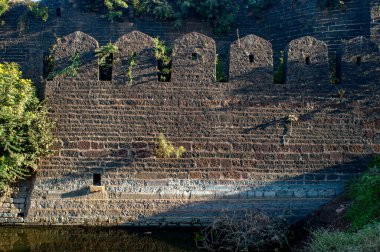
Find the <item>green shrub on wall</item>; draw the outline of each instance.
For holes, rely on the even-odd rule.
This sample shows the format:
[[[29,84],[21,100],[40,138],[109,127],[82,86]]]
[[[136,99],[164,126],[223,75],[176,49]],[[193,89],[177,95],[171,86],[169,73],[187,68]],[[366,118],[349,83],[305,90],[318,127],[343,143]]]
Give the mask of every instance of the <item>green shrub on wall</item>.
[[[165,20],[172,19],[174,16],[174,12],[171,4],[170,4],[165,0],[143,0],[141,3],[139,10],[139,14],[145,14],[153,16],[158,19],[161,20]]]
[[[21,77],[22,74],[17,64],[13,63],[0,63],[0,191],[6,191],[10,184],[28,176],[37,169],[37,165],[40,158],[51,154],[50,148],[54,143],[53,134],[52,136],[53,122],[47,118],[47,110],[39,101],[35,94],[35,89],[31,81]]]
[[[35,2],[31,3],[30,3],[28,7],[29,10],[32,14],[34,18],[42,20],[44,22],[46,22],[47,21],[49,16],[48,11],[48,7],[44,6],[40,6],[39,3],[33,3]]]
[[[216,33],[224,33],[230,31],[235,24],[239,8],[239,4],[237,4],[233,1],[227,0],[177,0],[176,4],[179,11],[176,15],[179,22],[177,20],[177,25],[181,25],[181,20],[186,17],[190,16],[194,12],[201,18],[210,23]]]
[[[318,4],[320,8],[325,9],[332,9],[340,7],[340,8],[344,7],[345,1],[346,0],[318,0]]]
[[[9,8],[8,0],[0,0],[0,18]]]

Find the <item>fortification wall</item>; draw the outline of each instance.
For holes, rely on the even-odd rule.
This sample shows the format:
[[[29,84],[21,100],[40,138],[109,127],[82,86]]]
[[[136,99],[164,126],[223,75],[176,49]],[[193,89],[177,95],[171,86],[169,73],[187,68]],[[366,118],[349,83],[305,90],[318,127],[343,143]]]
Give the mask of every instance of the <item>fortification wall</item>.
[[[219,36],[215,35],[207,24],[194,20],[189,20],[179,29],[173,29],[173,22],[161,22],[148,18],[137,18],[129,21],[127,16],[123,22],[110,22],[93,13],[85,13],[77,5],[73,5],[66,1],[54,1],[46,0],[42,2],[50,7],[50,19],[45,24],[32,18],[20,19],[24,10],[20,7],[11,11],[4,16],[5,25],[0,26],[0,60],[18,62],[26,76],[32,78],[35,83],[39,83],[43,74],[43,53],[48,53],[50,48],[56,43],[56,38],[64,36],[78,30],[86,33],[98,40],[100,45],[104,45],[110,41],[114,42],[123,35],[134,30],[139,30],[153,37],[158,36],[172,46],[175,39],[185,34],[196,31],[213,38],[216,42],[216,49],[227,73],[229,64],[228,59],[230,44],[237,39],[237,33],[234,28],[230,33]],[[312,36],[326,43],[329,47],[330,52],[339,51],[343,41],[359,36],[363,36],[367,38],[371,37],[371,28],[375,33],[376,21],[372,22],[370,9],[378,5],[378,1],[370,0],[346,0],[344,9],[326,11],[318,8],[315,0],[310,1],[302,0],[295,1],[285,0],[277,2],[275,7],[271,8],[259,19],[254,18],[243,5],[241,6],[237,25],[239,36],[243,37],[250,34],[254,34],[271,42],[273,46],[275,71],[278,66],[280,51],[285,49],[286,45],[292,40],[304,36]],[[56,17],[56,11],[59,7],[61,11],[61,17]],[[38,86],[42,95],[42,85]]]
[[[208,223],[225,212],[240,213],[248,209],[258,208],[272,215],[285,217],[290,222],[298,220],[340,193],[347,181],[357,176],[373,154],[380,153],[379,85],[375,82],[359,85],[340,85],[344,92],[338,92],[336,87],[326,82],[318,82],[326,67],[298,63],[310,57],[311,62],[322,55],[324,65],[328,49],[324,43],[310,37],[297,39],[289,44],[288,59],[297,59],[293,72],[306,71],[309,78],[298,74],[285,85],[255,82],[269,73],[255,69],[255,61],[250,62],[250,53],[244,57],[239,49],[231,50],[231,65],[246,60],[248,67],[239,69],[238,75],[254,77],[222,84],[215,82],[215,53],[213,40],[198,33],[192,33],[178,39],[180,46],[175,48],[173,56],[173,74],[184,71],[181,63],[186,65],[186,82],[175,76],[172,82],[140,81],[146,74],[146,63],[134,67],[136,82],[84,80],[79,81],[62,79],[46,82],[46,95],[51,116],[57,120],[56,136],[60,139],[54,156],[42,161],[24,205],[17,207],[25,216],[1,215],[0,222],[36,224],[141,225],[179,225],[188,226]],[[136,57],[148,63],[151,37],[134,32],[121,37],[129,40],[120,49],[127,54],[116,54],[114,61],[123,63],[122,58],[137,50]],[[174,159],[155,158],[156,140],[161,132],[177,146],[182,145],[188,150],[182,158]],[[247,43],[253,38],[268,49],[255,55],[264,59],[271,47],[269,43],[254,36],[249,36],[240,40],[240,48],[256,50]],[[378,59],[377,49],[368,40],[366,50],[358,51],[369,61]],[[75,40],[75,36],[87,38],[85,34],[75,33],[66,36]],[[135,45],[143,37],[148,49]],[[194,51],[201,62],[190,64]],[[75,46],[82,49],[87,39]],[[289,122],[290,115],[296,116],[298,120]],[[374,80],[379,80],[376,70],[372,74]],[[351,71],[361,72],[363,68],[350,68]],[[3,205],[4,212],[14,205]],[[348,45],[358,46],[354,39]],[[231,47],[239,47],[237,40]],[[153,74],[150,66],[148,77]],[[357,51],[348,50],[355,56]],[[202,63],[209,68],[202,69]],[[67,45],[61,44],[56,50]],[[372,47],[376,52],[370,53]]]

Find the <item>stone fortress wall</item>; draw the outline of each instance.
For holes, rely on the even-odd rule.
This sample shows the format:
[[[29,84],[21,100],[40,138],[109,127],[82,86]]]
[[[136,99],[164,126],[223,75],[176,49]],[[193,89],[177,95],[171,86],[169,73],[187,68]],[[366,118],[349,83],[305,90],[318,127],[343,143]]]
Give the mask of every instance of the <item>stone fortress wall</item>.
[[[121,52],[114,57],[113,81],[97,81],[99,68],[89,52],[100,45],[97,40],[83,32],[75,32],[63,37],[55,48],[57,71],[65,66],[75,50],[86,59],[84,65],[77,70],[80,79],[58,78],[45,83],[45,94],[52,117],[57,120],[57,136],[60,140],[55,156],[42,161],[40,169],[33,180],[27,181],[16,195],[2,204],[0,222],[14,224],[163,225],[177,225],[188,226],[208,223],[225,211],[239,213],[251,208],[260,208],[268,214],[285,217],[290,223],[298,220],[340,193],[347,181],[357,176],[372,155],[380,152],[379,50],[375,40],[360,36],[339,45],[342,56],[341,70],[343,83],[338,86],[329,84],[329,60],[330,44],[311,36],[297,37],[285,46],[286,84],[279,85],[273,84],[273,48],[270,42],[256,35],[243,36],[229,45],[229,83],[215,83],[215,61],[218,43],[208,36],[193,32],[177,37],[174,42],[172,82],[159,82],[152,52],[152,37],[140,32],[134,31],[121,35],[117,42]],[[181,159],[161,159],[154,157],[157,137],[162,132],[177,146],[182,145],[188,150]],[[126,79],[125,72],[131,52],[136,52],[136,64],[132,86]],[[42,51],[37,49],[33,66],[42,62]],[[300,118],[291,124],[288,120],[290,114]],[[95,192],[90,188],[100,183],[104,187]],[[377,25],[368,23],[368,34],[374,30]]]

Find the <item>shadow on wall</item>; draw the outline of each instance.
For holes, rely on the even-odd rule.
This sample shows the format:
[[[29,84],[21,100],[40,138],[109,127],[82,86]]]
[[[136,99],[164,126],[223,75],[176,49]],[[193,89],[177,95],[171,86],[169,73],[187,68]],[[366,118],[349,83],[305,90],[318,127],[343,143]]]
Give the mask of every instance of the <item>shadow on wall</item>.
[[[284,170],[281,175],[274,175],[269,171],[259,179],[242,180],[222,179],[182,179],[160,180],[137,180],[132,177],[123,179],[123,183],[115,188],[116,181],[107,178],[107,174],[112,177],[116,176],[113,169],[104,170],[104,184],[107,194],[91,193],[85,189],[91,184],[90,179],[93,171],[90,167],[89,172],[78,175],[68,175],[61,179],[46,180],[38,186],[54,188],[57,192],[59,188],[67,192],[55,196],[49,195],[45,196],[43,200],[34,198],[40,206],[33,209],[32,214],[25,216],[31,218],[38,217],[39,221],[54,224],[63,224],[96,223],[97,219],[116,225],[167,226],[200,226],[211,222],[216,218],[226,214],[242,214],[249,209],[259,209],[268,215],[286,218],[288,223],[292,223],[311,213],[319,207],[338,195],[342,193],[347,182],[356,177],[367,165],[372,156],[358,158],[346,163],[339,164],[316,171],[310,172],[305,171],[296,176],[288,176]],[[82,185],[82,189],[70,191],[71,184]],[[55,204],[55,209],[49,212],[49,208]],[[128,165],[116,172],[120,173]]]
[[[216,79],[216,50],[215,41],[204,35],[194,32],[178,38],[174,43],[172,70],[172,82],[178,85],[185,83],[214,83]],[[337,78],[329,69],[338,67],[329,65],[328,50],[326,43],[309,36],[291,41],[285,50],[284,77],[287,83],[292,83],[316,85],[327,85]],[[121,37],[116,43],[120,52],[114,55],[113,80],[117,82],[128,83],[132,79],[134,84],[139,84],[153,82],[158,80],[157,62],[154,58],[154,43],[152,38],[138,31],[134,31]],[[273,84],[273,52],[271,43],[252,34],[231,43],[230,54],[229,78],[231,83],[238,82],[257,84]],[[343,60],[341,70],[344,85],[354,83],[358,85],[373,83],[380,79],[380,72],[378,68],[380,56],[377,45],[367,39],[360,37],[349,41],[344,44]],[[81,66],[76,69],[76,80],[98,80],[99,68],[96,60],[92,54],[94,49],[99,47],[95,39],[81,32],[76,32],[62,38],[54,48],[55,66],[55,72],[59,72],[70,67],[74,56],[78,54],[82,60]],[[132,55],[135,61],[131,66]],[[350,63],[354,57],[354,66]]]

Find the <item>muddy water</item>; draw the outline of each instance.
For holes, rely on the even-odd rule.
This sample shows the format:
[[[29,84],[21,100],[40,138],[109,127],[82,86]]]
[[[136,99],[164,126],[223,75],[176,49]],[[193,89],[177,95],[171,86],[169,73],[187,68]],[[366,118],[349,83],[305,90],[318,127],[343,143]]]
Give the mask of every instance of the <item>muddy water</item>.
[[[74,251],[144,251],[148,252],[171,251],[175,252],[196,251],[194,240],[194,232],[189,230],[163,230],[159,229],[149,230],[150,229],[142,230],[125,229],[66,227],[0,227],[0,251]]]

